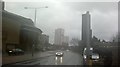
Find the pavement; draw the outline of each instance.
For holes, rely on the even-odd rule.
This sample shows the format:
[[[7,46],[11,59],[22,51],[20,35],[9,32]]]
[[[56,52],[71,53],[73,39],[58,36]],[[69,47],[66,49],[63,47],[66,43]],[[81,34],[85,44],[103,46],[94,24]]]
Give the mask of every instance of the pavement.
[[[3,64],[4,64],[7,65],[5,64],[16,65],[84,65],[83,62],[83,58],[81,54],[79,53],[78,53],[71,51],[61,51],[65,54],[61,57],[59,57],[55,56],[56,51],[49,51],[45,52],[41,52],[43,53],[39,52],[34,54],[34,57],[32,57],[32,54],[27,54],[20,56],[7,56],[9,57],[5,56],[3,58]],[[90,61],[90,65],[92,66],[93,65],[92,61]],[[98,64],[100,63],[99,61]]]
[[[31,53],[30,55],[30,53],[18,56],[3,56],[2,59],[2,65],[16,63],[21,62],[29,60],[36,59],[49,56],[54,55],[55,51],[47,51],[45,52],[40,52],[34,53],[34,55],[33,57]]]

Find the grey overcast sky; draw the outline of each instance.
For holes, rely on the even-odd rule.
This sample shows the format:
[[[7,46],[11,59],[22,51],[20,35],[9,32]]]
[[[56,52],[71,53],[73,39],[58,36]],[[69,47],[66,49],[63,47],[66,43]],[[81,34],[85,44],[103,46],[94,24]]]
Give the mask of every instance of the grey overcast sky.
[[[23,16],[27,18],[31,18],[34,22],[34,10],[32,9],[24,9],[24,7],[39,7],[48,6],[48,8],[41,8],[37,10],[37,19],[36,26],[42,30],[45,34],[49,35],[50,39],[50,43],[53,43],[54,41],[54,33],[56,28],[63,28],[65,31],[65,35],[69,36],[71,40],[71,38],[76,38],[81,39],[81,35],[82,13],[83,15],[86,11],[90,11],[91,17],[91,25],[93,36],[95,36],[101,39],[104,39],[108,41],[112,39],[113,36],[115,36],[118,30],[118,7],[117,2],[73,2],[75,1],[69,2],[63,2],[56,0],[49,0],[46,2],[7,2],[6,1],[5,6],[6,4],[5,9],[10,12]]]

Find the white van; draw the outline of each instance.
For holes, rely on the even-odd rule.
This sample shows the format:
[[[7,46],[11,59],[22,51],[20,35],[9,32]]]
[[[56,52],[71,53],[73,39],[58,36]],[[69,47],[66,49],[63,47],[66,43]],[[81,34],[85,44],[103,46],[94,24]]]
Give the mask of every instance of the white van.
[[[84,48],[83,53],[83,58],[85,61],[87,57],[86,53],[88,52],[86,52],[87,48]],[[92,57],[93,50],[92,46],[91,48],[90,46],[90,53],[89,53]]]
[[[92,47],[90,47],[89,51],[90,49],[89,53],[90,51],[89,55],[90,53],[90,59],[94,62],[95,62],[99,60],[99,54],[98,53],[94,53],[94,51]],[[87,48],[84,48],[83,53],[83,61],[85,65],[86,63],[87,57],[87,53],[86,55],[87,51],[86,52]]]

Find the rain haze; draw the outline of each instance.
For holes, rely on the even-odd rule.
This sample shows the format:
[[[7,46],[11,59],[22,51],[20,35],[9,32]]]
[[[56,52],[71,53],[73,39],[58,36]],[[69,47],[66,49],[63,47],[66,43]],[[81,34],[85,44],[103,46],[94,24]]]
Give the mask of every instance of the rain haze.
[[[43,2],[7,2],[6,1],[5,6],[6,4],[5,9],[10,12],[32,19],[34,21],[35,13],[34,9],[24,9],[24,7],[37,7],[35,8],[41,7],[48,6],[48,8],[43,8],[37,9],[37,20],[35,24],[38,28],[42,30],[45,34],[49,35],[50,39],[50,43],[54,43],[54,37],[55,29],[59,28],[63,28],[65,30],[65,34],[67,37],[68,35],[70,39],[75,38],[77,38],[81,40],[81,36],[82,20],[82,14],[86,13],[86,11],[90,11],[91,17],[91,21],[92,35],[98,37],[100,39],[104,39],[108,41],[110,41],[113,36],[117,34],[118,28],[118,7],[117,2],[62,2],[51,0],[53,1]]]

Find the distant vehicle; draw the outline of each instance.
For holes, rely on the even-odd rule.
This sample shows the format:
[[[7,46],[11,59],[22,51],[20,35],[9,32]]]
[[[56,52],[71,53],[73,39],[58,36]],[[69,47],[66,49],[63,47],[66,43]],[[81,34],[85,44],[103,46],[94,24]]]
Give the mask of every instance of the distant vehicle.
[[[99,54],[95,53],[93,53],[91,57],[92,60],[94,61],[98,61],[99,59]]]
[[[56,56],[62,57],[64,54],[63,52],[56,52]]]
[[[65,50],[68,51],[70,50]]]
[[[21,49],[17,48],[16,49],[12,49],[7,51],[8,53],[8,55],[23,55],[24,53],[25,52]]]

